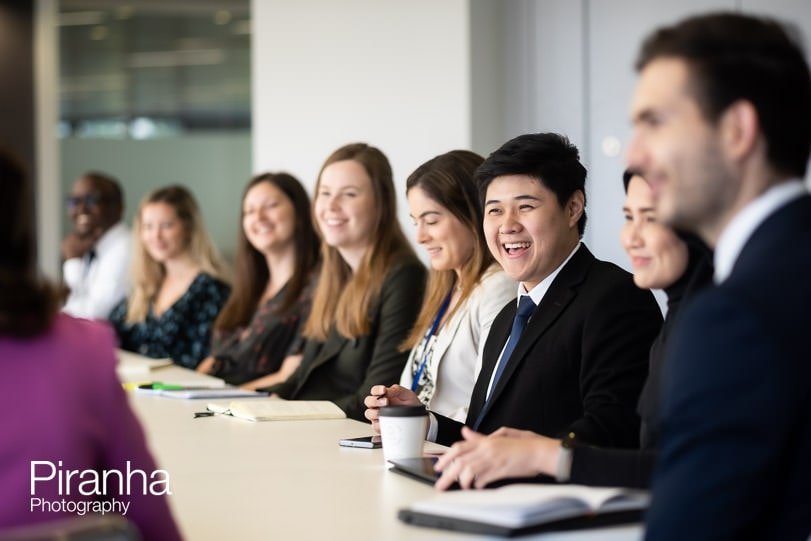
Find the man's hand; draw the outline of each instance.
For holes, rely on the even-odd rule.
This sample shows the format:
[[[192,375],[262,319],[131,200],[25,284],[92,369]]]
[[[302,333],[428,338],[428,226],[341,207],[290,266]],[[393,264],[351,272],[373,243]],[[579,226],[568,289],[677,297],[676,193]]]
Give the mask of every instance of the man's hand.
[[[438,461],[434,469],[442,474],[434,486],[439,490],[445,490],[457,481],[464,490],[472,487],[481,488],[494,481],[507,478],[526,477],[533,477],[541,473],[554,475],[560,448],[560,441],[542,436],[528,431],[504,428],[488,436],[477,433],[467,427],[463,427],[462,432],[465,441],[455,443]]]
[[[75,231],[68,234],[61,242],[61,252],[64,260],[83,257],[95,244],[98,239],[101,235],[101,230],[85,235],[80,235]]]

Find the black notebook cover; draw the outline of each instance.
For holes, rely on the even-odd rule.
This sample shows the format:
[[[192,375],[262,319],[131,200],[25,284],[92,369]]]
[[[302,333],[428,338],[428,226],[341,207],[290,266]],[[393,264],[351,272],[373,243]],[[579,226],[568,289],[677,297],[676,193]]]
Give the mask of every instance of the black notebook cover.
[[[412,511],[408,509],[401,509],[398,514],[398,518],[405,523],[417,526],[436,528],[461,532],[506,537],[510,537],[547,532],[595,528],[621,524],[641,523],[643,510],[633,510],[584,515],[514,528],[457,518]]]

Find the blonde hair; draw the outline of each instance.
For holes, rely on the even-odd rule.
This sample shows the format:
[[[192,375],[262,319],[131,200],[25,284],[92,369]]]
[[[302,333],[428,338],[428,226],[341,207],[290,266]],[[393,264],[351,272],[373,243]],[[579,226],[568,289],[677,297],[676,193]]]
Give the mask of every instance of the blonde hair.
[[[333,325],[342,336],[353,339],[369,333],[371,329],[369,318],[370,305],[379,293],[387,273],[394,262],[404,256],[416,257],[401,229],[397,218],[396,199],[391,167],[385,155],[378,149],[363,143],[355,143],[339,148],[328,157],[320,170],[315,190],[317,195],[324,169],[331,164],[339,161],[352,160],[363,166],[370,179],[374,198],[375,221],[371,232],[370,245],[354,274],[335,247],[330,246],[322,240],[321,244],[322,264],[318,285],[315,290],[311,312],[304,329],[304,336],[324,341]],[[315,228],[321,234],[316,219]]]
[[[172,207],[183,225],[188,237],[187,249],[193,261],[200,267],[201,271],[221,280],[227,281],[226,269],[205,228],[199,208],[192,194],[185,187],[174,185],[153,191],[142,200],[134,219],[133,283],[133,291],[129,299],[126,319],[126,323],[131,324],[144,321],[166,275],[165,267],[150,256],[141,240],[142,224],[142,211],[146,205],[154,203],[164,203]]]

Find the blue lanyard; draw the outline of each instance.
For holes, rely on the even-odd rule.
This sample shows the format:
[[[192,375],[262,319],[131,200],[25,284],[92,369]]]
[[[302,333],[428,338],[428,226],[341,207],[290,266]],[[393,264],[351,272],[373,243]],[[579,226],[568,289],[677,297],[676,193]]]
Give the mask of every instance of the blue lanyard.
[[[443,301],[431,327],[423,338],[423,345],[422,360],[416,373],[413,378],[411,386],[411,390],[415,392],[418,388],[420,379],[425,369],[430,351],[429,344],[431,337],[435,334],[440,323],[449,306],[453,291],[452,289]]]

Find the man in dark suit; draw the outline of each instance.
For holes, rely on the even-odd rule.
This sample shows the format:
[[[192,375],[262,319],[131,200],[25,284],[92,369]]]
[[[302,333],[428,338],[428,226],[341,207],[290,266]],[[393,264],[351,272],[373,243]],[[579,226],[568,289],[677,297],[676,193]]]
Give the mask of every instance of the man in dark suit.
[[[639,422],[634,408],[647,372],[648,351],[661,323],[661,314],[650,292],[636,289],[629,274],[612,264],[597,260],[580,241],[585,225],[585,169],[580,162],[577,149],[562,136],[547,133],[518,136],[501,147],[482,164],[477,173],[484,204],[484,228],[489,248],[509,276],[519,282],[519,299],[506,305],[494,321],[485,344],[482,367],[471,398],[466,425],[486,434],[506,425],[551,436],[573,433],[584,442],[615,447],[637,447]],[[375,386],[366,401],[366,417],[376,423],[378,406],[401,404],[420,404],[413,392],[399,386]],[[462,439],[462,424],[434,414],[429,438],[446,445]]]
[[[694,17],[653,33],[643,45],[637,65],[641,73],[631,108],[635,135],[627,153],[630,166],[647,178],[655,195],[658,217],[669,225],[698,232],[715,250],[715,285],[687,306],[672,337],[663,376],[663,404],[661,414],[661,449],[654,478],[652,506],[647,516],[647,540],[733,540],[752,539],[807,540],[811,534],[811,339],[811,199],[802,183],[811,149],[811,76],[802,52],[776,22],[734,14]]]

